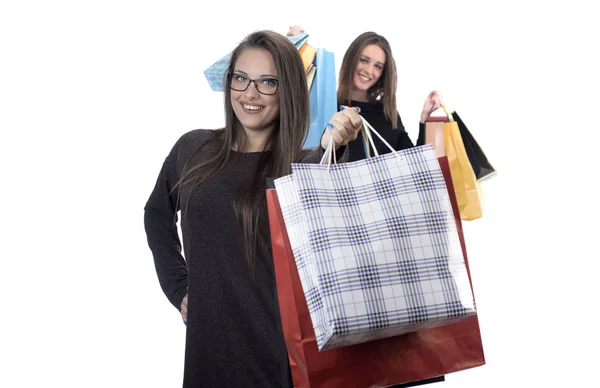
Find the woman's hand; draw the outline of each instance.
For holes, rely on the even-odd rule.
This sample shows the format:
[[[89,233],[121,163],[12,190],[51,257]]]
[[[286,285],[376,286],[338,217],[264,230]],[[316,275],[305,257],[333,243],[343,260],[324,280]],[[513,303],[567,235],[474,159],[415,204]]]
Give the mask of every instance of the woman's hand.
[[[291,26],[289,27],[289,31],[287,32],[287,36],[295,36],[301,33],[303,33],[305,32],[303,28],[301,26],[295,25],[296,26]]]
[[[342,110],[334,114],[328,124],[321,138],[321,148],[326,149],[332,136],[333,138],[336,151],[340,146],[348,144],[351,141],[356,139],[360,130],[362,125],[362,121],[356,108],[342,107]]]
[[[441,97],[438,91],[433,90],[428,96],[425,101],[421,115],[421,120],[420,118],[421,123],[425,123],[427,119],[433,112],[441,107],[442,103]]]
[[[180,310],[183,321],[187,324],[187,320],[188,302],[188,294],[186,294],[181,303],[181,308]]]

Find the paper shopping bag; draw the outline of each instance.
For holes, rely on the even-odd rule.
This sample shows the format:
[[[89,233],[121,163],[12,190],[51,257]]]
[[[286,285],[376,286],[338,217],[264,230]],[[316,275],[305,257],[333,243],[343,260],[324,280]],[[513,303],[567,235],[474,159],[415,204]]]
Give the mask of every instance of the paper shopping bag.
[[[483,365],[485,360],[477,316],[471,316],[457,323],[432,329],[322,352],[319,351],[306,300],[276,191],[271,189],[266,191],[279,303],[284,334],[295,388],[342,387],[385,387],[396,384],[419,381]],[[468,262],[460,218],[446,158],[440,158],[439,162],[448,190],[460,243],[468,273]]]

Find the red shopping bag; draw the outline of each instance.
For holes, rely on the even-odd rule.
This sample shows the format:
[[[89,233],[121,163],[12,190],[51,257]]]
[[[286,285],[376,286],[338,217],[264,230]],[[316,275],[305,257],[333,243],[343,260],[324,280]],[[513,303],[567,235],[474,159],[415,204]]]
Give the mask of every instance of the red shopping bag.
[[[299,388],[340,387],[383,387],[426,379],[483,365],[485,361],[477,316],[471,316],[457,323],[423,331],[342,348],[319,352],[308,308],[293,256],[275,189],[267,189],[267,199],[278,296],[283,330],[288,352],[294,387]],[[439,160],[448,188],[467,268],[469,270],[461,222],[453,187],[447,158],[442,156]]]

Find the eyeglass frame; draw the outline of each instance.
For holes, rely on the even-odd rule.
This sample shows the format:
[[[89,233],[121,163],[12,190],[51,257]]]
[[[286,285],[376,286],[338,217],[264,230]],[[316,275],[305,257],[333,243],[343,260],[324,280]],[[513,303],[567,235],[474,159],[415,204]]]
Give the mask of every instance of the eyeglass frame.
[[[278,92],[279,86],[279,79],[273,76],[267,77],[262,77],[254,79],[250,79],[247,75],[242,74],[233,72],[229,72],[227,76],[228,80],[228,84],[230,89],[235,91],[242,92],[246,91],[249,87],[251,83],[254,83],[256,89],[260,94],[267,95],[274,95]],[[266,79],[271,79],[277,81],[277,87],[273,93],[267,93],[261,92],[258,85],[256,81],[264,80]],[[233,80],[234,75],[242,76],[248,79],[246,88],[242,90],[234,89],[231,84]]]

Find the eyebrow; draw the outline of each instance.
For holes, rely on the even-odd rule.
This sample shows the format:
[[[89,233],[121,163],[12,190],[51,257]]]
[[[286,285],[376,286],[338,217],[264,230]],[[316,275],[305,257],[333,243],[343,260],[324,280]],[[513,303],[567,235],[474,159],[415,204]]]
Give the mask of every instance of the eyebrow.
[[[268,77],[277,78],[277,76],[276,75],[266,74],[262,74],[261,73],[260,78]],[[234,73],[239,73],[248,76],[248,73],[245,72],[241,70],[234,70]]]
[[[369,60],[371,60],[371,58],[369,56],[365,55],[360,54],[362,55],[360,56]],[[385,65],[385,63],[378,61],[379,62],[375,62],[382,65]]]

